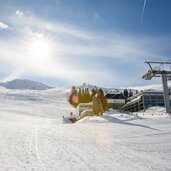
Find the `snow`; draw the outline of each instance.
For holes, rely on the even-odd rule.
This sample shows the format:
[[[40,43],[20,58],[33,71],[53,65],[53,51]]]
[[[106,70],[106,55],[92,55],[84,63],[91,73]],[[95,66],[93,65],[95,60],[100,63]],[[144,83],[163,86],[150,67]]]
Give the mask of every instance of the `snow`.
[[[103,116],[97,117],[99,116],[88,116],[78,121],[77,123],[88,123],[92,122],[97,123],[101,122],[102,123],[112,123],[121,122],[127,120],[136,119],[137,117],[138,116],[131,115],[124,113],[123,113],[119,111],[110,109],[110,110],[104,113]]]
[[[6,82],[2,82],[1,81],[0,86],[4,86],[5,87],[8,89],[27,89],[31,90],[29,89],[33,90],[35,89],[36,90],[46,90],[51,88],[53,87],[48,86],[38,82],[32,81],[25,79],[21,80],[23,79],[17,79],[10,81]]]
[[[136,112],[133,114],[140,116],[144,118],[154,118],[152,119],[157,118],[170,118],[171,116],[170,114],[166,113],[166,111],[165,107],[156,106],[148,108],[145,112]]]
[[[155,106],[156,107],[151,107],[146,110],[146,113],[154,112],[157,113],[162,113],[166,114],[166,110],[165,107],[161,107]]]
[[[117,170],[128,171],[136,171],[153,170],[151,171],[171,170],[171,117],[164,117],[160,116],[154,119],[153,117],[146,118],[145,115],[152,112],[156,114],[156,110],[166,115],[163,111],[158,108],[149,109],[143,116],[130,115],[119,111],[110,110],[101,117],[87,117],[74,124],[62,124],[63,116],[69,116],[69,112],[76,112],[67,101],[67,96],[68,90],[63,88],[57,89],[41,90],[13,90],[0,88],[0,171],[13,170],[21,171],[30,170],[50,171],[61,170],[68,171],[73,170],[98,171],[102,170],[109,171]]]

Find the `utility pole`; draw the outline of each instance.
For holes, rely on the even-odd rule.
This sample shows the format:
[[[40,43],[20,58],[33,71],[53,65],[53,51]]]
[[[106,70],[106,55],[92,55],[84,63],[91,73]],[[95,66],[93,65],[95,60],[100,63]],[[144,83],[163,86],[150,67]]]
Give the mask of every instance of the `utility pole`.
[[[152,68],[155,68],[151,66],[153,65],[151,64],[160,64],[160,66],[165,65],[171,65],[171,62],[144,62],[147,63],[149,65],[150,69],[146,74],[141,77],[146,80],[150,80],[154,77],[160,77],[162,78],[163,90],[164,99],[166,110],[167,113],[171,113],[171,108],[169,96],[169,91],[167,81],[167,79],[168,81],[171,75],[171,71],[168,71],[164,70],[164,67],[162,70],[158,68],[158,70]]]

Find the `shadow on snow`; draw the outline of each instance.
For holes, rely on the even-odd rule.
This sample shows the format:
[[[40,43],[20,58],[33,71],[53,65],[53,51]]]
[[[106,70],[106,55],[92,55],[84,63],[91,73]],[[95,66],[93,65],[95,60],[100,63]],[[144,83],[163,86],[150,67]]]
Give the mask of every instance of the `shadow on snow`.
[[[161,131],[159,130],[145,125],[139,124],[129,123],[125,121],[128,121],[138,119],[142,119],[139,117],[134,118],[123,120],[121,120],[117,118],[113,117],[109,115],[105,115],[101,117],[109,121],[110,122],[114,123],[127,125],[141,127],[153,130],[157,131]]]

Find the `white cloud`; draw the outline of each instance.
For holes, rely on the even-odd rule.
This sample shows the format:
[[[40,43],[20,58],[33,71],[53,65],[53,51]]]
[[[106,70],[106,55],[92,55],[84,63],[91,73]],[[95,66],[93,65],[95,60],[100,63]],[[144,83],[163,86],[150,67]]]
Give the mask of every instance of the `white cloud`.
[[[23,16],[23,12],[19,10],[16,10],[15,14],[19,17],[22,17]]]
[[[1,29],[5,29],[9,28],[8,25],[0,21],[0,31]]]
[[[54,22],[44,21],[30,14],[24,15],[23,19],[19,23],[18,19],[16,22],[19,26],[20,29],[22,27],[27,28],[26,35],[28,32],[28,28],[32,28],[39,31],[50,34],[54,37],[58,37],[55,40],[60,47],[59,51],[63,54],[68,55],[87,55],[97,57],[97,56],[102,57],[108,57],[120,60],[133,61],[139,61],[148,57],[155,58],[161,58],[161,59],[165,57],[164,53],[165,49],[164,45],[160,42],[167,42],[167,44],[171,44],[169,41],[170,37],[162,39],[157,37],[151,37],[151,38],[143,36],[136,37],[132,36],[128,36],[116,33],[117,32],[108,33],[104,32],[98,33],[83,30],[83,29],[71,26],[71,25]],[[62,37],[63,41],[59,40],[60,37]],[[15,18],[11,20],[15,22]]]
[[[91,39],[92,35],[90,32],[84,31],[83,30],[78,28],[74,26],[69,25],[65,23],[53,22],[42,20],[36,16],[35,16],[29,12],[28,11],[24,13],[18,10],[17,9],[16,14],[17,15],[15,16],[11,16],[9,19],[11,23],[17,27],[21,27],[26,28],[31,27],[29,28],[34,28],[38,30],[48,31],[48,32],[61,34],[70,36],[87,40],[87,39]],[[18,17],[15,17],[17,16],[23,16],[19,18],[21,19],[19,20],[18,21]]]

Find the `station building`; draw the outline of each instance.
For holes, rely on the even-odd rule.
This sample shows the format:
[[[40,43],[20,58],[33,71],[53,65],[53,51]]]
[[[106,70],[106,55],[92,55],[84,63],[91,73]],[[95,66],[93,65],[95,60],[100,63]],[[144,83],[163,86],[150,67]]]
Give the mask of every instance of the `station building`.
[[[105,95],[107,102],[109,108],[117,109],[121,108],[121,105],[122,107],[125,103],[126,98],[124,96],[121,92],[116,92],[118,93],[114,92],[110,92]]]
[[[126,104],[124,104],[121,108],[121,110],[133,112],[142,111],[144,111],[150,107],[157,106],[165,106],[164,102],[164,98],[163,93],[162,91],[150,90],[146,90],[148,91],[142,91],[127,99]],[[171,97],[170,95],[170,99],[171,101]]]

